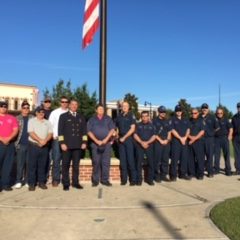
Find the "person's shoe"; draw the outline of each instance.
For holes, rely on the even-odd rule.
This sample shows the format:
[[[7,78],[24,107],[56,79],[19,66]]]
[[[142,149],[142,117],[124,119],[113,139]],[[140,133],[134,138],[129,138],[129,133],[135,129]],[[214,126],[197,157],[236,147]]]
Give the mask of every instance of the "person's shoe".
[[[64,191],[69,191],[69,186],[64,185],[63,188]]]
[[[98,182],[92,182],[92,187],[96,187],[100,184]]]
[[[27,182],[24,186],[25,187],[27,187],[28,189],[29,186]]]
[[[58,187],[59,183],[57,181],[53,181],[52,184],[53,187]]]
[[[147,181],[147,184],[151,186],[155,185],[153,181]]]
[[[35,191],[35,186],[31,185],[30,184],[28,190],[31,191]]]
[[[192,180],[190,179],[192,178],[187,175],[183,175],[178,178],[186,180]]]
[[[227,176],[232,176],[232,173],[231,172],[227,172],[226,175]]]
[[[136,184],[137,186],[141,186],[142,184],[141,180],[140,182],[137,182]]]
[[[106,182],[101,182],[102,185],[110,187],[113,185],[108,181]]]
[[[172,182],[176,182],[177,180],[177,178],[176,177],[172,177],[171,175],[170,180]]]
[[[130,185],[131,186],[135,186],[137,184],[134,182],[130,182],[129,186]]]
[[[11,187],[3,187],[3,190],[6,191],[12,191],[14,189]]]
[[[0,192],[2,192],[2,187],[0,187]]]
[[[44,190],[48,189],[47,188],[46,184],[42,183],[41,183],[37,186],[40,186],[38,187]]]
[[[121,184],[119,184],[123,186],[127,184],[127,181],[121,181]]]
[[[199,180],[203,180],[205,178],[202,176],[198,176],[197,179]]]
[[[215,176],[212,174],[208,173],[207,176],[209,178],[213,178]]]
[[[16,189],[20,189],[22,187],[22,183],[16,183],[13,187]]]
[[[240,171],[235,171],[234,175],[240,175]]]
[[[168,177],[166,176],[162,176],[161,179],[162,181],[169,182],[170,181]]]
[[[79,189],[83,189],[83,186],[79,184],[75,184],[71,186],[74,188]]]

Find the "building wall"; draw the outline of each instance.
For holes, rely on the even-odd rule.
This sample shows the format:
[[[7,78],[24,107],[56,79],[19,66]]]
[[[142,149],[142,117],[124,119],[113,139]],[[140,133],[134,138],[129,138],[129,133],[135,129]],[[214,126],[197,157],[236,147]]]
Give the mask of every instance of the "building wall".
[[[30,105],[30,109],[32,110],[38,105],[39,99],[39,91],[37,87],[33,86],[22,85],[14,84],[0,83],[0,100],[3,100],[8,102],[9,106],[9,110],[20,110],[22,102],[26,99],[28,101]]]

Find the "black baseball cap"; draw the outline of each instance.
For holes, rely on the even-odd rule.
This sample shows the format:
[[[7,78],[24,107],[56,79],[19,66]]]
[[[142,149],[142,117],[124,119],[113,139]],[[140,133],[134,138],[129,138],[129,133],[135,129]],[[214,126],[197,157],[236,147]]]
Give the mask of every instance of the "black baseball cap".
[[[182,107],[180,105],[176,105],[175,108],[175,112],[179,112],[182,111]]]
[[[203,103],[201,107],[201,109],[208,109],[209,107],[207,103]]]
[[[166,111],[166,107],[164,106],[159,106],[158,108],[158,112],[161,113],[165,113]]]
[[[8,103],[4,101],[0,101],[0,107],[6,107],[7,108],[8,107]]]
[[[38,106],[35,110],[35,114],[37,112],[41,112],[41,111],[45,113],[45,111],[43,107],[42,106]]]
[[[30,105],[27,101],[23,101],[21,105],[22,109],[25,105],[26,106],[30,107]]]

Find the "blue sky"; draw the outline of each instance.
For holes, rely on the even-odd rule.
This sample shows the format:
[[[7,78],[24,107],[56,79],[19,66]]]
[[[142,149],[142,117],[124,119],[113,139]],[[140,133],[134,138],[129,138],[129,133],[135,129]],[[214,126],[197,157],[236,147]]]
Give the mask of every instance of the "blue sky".
[[[128,92],[135,94],[139,99],[140,104],[147,101],[155,105],[164,105],[172,109],[180,98],[185,98],[193,106],[198,106],[207,101],[213,110],[218,103],[218,86],[221,85],[221,102],[234,112],[236,104],[240,99],[240,0],[108,0],[108,69],[107,100],[120,99]],[[71,79],[73,87],[87,83],[91,92],[98,91],[99,75],[99,31],[95,36],[94,41],[87,49],[81,50],[81,44],[83,15],[85,0],[10,0],[1,2],[0,11],[0,82],[6,82],[32,85],[36,85],[41,91],[47,87],[51,89],[60,78],[66,80]]]

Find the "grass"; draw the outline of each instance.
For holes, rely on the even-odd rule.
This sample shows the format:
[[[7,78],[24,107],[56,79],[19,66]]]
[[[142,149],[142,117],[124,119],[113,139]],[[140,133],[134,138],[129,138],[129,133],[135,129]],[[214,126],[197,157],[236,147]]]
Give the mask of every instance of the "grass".
[[[217,205],[211,210],[210,215],[210,216],[212,220],[220,230],[224,233],[232,240],[239,240],[240,238],[240,197],[237,198],[229,199]]]

